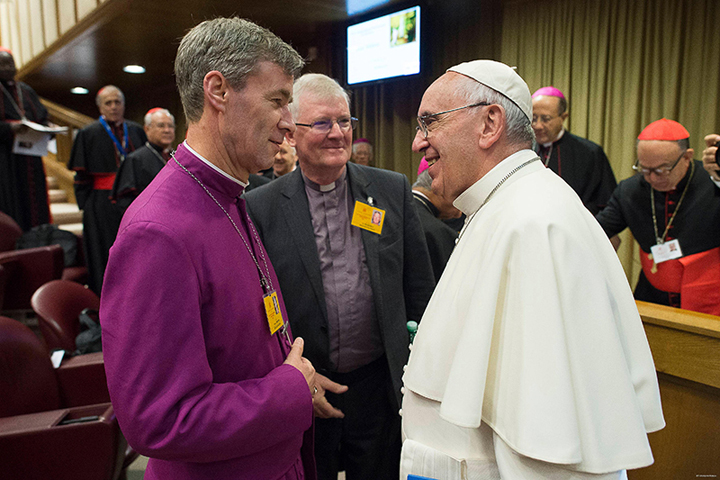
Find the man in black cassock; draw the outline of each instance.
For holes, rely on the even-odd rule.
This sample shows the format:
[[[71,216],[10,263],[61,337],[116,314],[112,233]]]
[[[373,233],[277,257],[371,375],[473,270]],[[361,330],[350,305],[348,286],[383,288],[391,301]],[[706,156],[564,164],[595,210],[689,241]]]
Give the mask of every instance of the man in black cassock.
[[[712,180],[700,161],[693,160],[694,151],[689,144],[689,132],[680,123],[663,118],[648,125],[638,136],[636,163],[633,167],[639,174],[621,181],[605,208],[595,217],[608,236],[614,236],[626,228],[630,229],[640,248],[639,253],[642,269],[635,291],[635,299],[720,316],[720,181]]]
[[[120,208],[124,212],[130,204],[150,183],[165,165],[170,158],[170,148],[175,136],[175,118],[168,110],[161,108],[153,108],[147,112],[144,118],[144,129],[148,139],[143,146],[128,155],[124,162],[119,167],[112,190],[112,198]]]
[[[561,91],[554,87],[543,87],[532,94],[533,106],[532,127],[536,136],[535,150],[545,165],[559,175],[573,188],[587,208],[595,215],[605,206],[617,184],[607,157],[600,146],[586,139],[573,135],[563,127],[564,121],[568,118],[567,101]]]
[[[432,192],[431,187],[432,179],[426,170],[421,172],[412,187],[414,202],[425,236],[428,247],[435,280],[439,281],[446,264],[454,248],[458,233],[442,220],[458,218],[463,214],[443,197]]]
[[[97,121],[81,129],[75,138],[68,167],[75,171],[75,192],[79,208],[83,211],[83,228],[84,252],[90,276],[89,287],[100,296],[105,267],[107,263],[109,250],[115,239],[122,216],[120,208],[111,202],[110,197],[116,173],[120,164],[129,153],[142,146],[148,140],[140,124],[124,120],[125,99],[123,93],[116,86],[108,85],[99,90],[96,100],[101,116]]]
[[[0,87],[2,99],[0,103],[0,210],[9,215],[26,231],[35,226],[50,223],[50,218],[45,173],[41,157],[15,154],[13,150],[16,134],[28,128],[20,123],[23,118],[41,124],[47,124],[47,111],[32,88],[23,82],[15,81],[16,68],[12,52],[5,48],[0,48]]]

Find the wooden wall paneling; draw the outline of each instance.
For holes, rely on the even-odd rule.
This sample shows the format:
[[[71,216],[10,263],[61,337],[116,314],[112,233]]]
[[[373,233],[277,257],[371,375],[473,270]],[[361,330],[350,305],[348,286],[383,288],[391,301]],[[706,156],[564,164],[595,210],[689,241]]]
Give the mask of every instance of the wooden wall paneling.
[[[46,47],[53,43],[58,37],[58,16],[56,0],[42,0],[43,29]]]
[[[22,62],[25,63],[32,57],[32,36],[29,11],[28,10],[29,2],[25,0],[16,3],[17,23],[20,43],[18,48],[13,48],[14,57],[19,50],[21,52]]]
[[[43,23],[42,0],[27,0],[29,13],[29,26],[31,30],[31,53],[33,57],[41,53],[46,47]]]
[[[64,34],[75,25],[77,21],[75,0],[58,0],[58,15],[60,35]]]
[[[10,42],[10,38],[9,34],[10,30],[9,23],[9,3],[5,2],[0,2],[0,45],[5,46],[9,49]]]
[[[629,480],[668,480],[715,477],[720,476],[720,317],[637,301],[658,375],[666,428],[648,435],[656,463],[648,467],[628,472]]]
[[[98,0],[76,0],[77,14],[77,20],[79,21],[93,11],[98,5]]]
[[[648,467],[628,472],[629,480],[670,480],[720,477],[720,389],[711,387],[665,374],[658,373],[664,414],[667,425],[663,430],[649,434],[649,439],[655,460],[654,464]]]

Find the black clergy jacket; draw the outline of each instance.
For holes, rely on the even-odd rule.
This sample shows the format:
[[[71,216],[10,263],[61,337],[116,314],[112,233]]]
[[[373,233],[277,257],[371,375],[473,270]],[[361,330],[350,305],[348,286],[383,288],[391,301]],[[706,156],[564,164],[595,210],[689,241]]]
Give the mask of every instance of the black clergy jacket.
[[[535,150],[547,166],[567,182],[579,196],[586,207],[595,215],[605,206],[617,184],[607,157],[600,146],[588,140],[574,135],[566,130],[561,138],[552,143],[549,159],[545,158],[540,145],[536,145]]]
[[[654,192],[656,218],[658,234],[662,235],[673,214],[678,211],[664,241],[678,239],[684,257],[713,249],[720,246],[720,189],[714,183],[704,169],[701,162],[694,160],[694,172],[690,169],[672,192]],[[638,174],[619,182],[606,207],[595,217],[610,238],[628,227],[645,255],[651,252],[651,247],[657,243],[653,226],[650,185],[642,175]],[[635,297],[640,300],[674,306],[672,299],[668,300],[667,295],[651,286],[643,272],[635,292]],[[678,203],[686,186],[688,190],[678,210]]]

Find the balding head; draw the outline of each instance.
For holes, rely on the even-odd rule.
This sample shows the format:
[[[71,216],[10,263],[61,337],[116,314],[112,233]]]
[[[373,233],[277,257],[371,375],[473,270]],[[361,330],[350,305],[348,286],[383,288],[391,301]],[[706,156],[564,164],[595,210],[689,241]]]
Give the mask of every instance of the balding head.
[[[0,50],[0,81],[9,81],[14,79],[17,72],[16,67],[12,53],[7,49],[3,49],[5,50]]]
[[[96,96],[96,103],[101,115],[109,122],[118,123],[123,122],[125,106],[125,98],[123,92],[117,87],[113,85],[107,85],[99,90]]]

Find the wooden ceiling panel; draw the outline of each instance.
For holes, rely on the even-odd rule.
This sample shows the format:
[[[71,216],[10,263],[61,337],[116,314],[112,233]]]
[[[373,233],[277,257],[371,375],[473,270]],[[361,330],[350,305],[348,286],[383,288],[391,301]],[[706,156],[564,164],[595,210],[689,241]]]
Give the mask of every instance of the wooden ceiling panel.
[[[193,26],[209,18],[235,15],[249,19],[269,29],[296,47],[302,56],[307,56],[310,47],[319,47],[321,57],[313,71],[324,71],[330,63],[332,55],[329,36],[333,25],[348,20],[347,5],[350,0],[276,0],[272,2],[253,0],[224,1],[196,0],[107,0],[100,8],[48,49],[47,53],[27,64],[19,73],[19,77],[34,88],[42,97],[92,117],[98,116],[93,94],[104,85],[113,83],[124,91],[128,99],[127,117],[137,121],[148,108],[156,106],[179,106],[179,100],[174,86],[173,63],[180,39]],[[139,64],[146,68],[146,74],[136,75],[123,72],[122,68],[129,64]],[[69,90],[76,86],[81,86],[90,90],[90,95],[73,95]],[[383,7],[403,0],[382,0]]]

